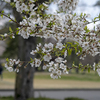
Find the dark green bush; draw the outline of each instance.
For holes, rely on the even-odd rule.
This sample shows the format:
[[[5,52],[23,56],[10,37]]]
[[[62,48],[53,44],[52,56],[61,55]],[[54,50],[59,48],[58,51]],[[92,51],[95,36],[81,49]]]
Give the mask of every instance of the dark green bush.
[[[11,96],[7,96],[9,97],[0,97],[0,100],[13,100],[15,99]]]
[[[68,97],[70,98],[66,98],[63,100],[84,100],[84,99],[72,97]]]

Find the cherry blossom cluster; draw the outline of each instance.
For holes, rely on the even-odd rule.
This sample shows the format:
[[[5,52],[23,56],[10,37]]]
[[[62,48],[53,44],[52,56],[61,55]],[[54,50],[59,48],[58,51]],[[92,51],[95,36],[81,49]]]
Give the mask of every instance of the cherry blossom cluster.
[[[98,74],[100,77],[100,63],[96,64],[95,62],[93,65],[93,69],[95,72],[96,70]]]
[[[74,10],[75,10],[76,7],[79,1],[80,0],[55,0],[54,2],[58,4],[58,6],[62,12],[69,13]]]
[[[35,7],[34,0],[29,0],[28,4],[24,4],[26,3],[24,1],[26,0],[14,0],[15,6],[17,11],[21,13],[24,11],[28,11],[35,10],[37,8],[33,9],[34,5]],[[5,0],[5,2],[11,3],[11,0]],[[28,5],[29,5],[29,6],[28,7]]]
[[[60,77],[61,73],[61,72],[68,73],[67,70],[67,64],[66,66],[67,60],[63,59],[65,58],[66,58],[67,54],[67,51],[63,45],[64,44],[60,44],[58,43],[54,45],[55,44],[50,43],[46,44],[48,43],[43,44],[45,45],[43,46],[39,43],[36,48],[36,50],[32,50],[30,54],[34,55],[38,53],[40,55],[39,59],[36,59],[36,58],[33,60],[31,60],[31,63],[30,63],[32,67],[35,66],[35,67],[39,67],[42,61],[44,61],[43,69],[46,70],[47,68],[49,72],[52,72],[51,77],[55,79],[56,78]],[[64,55],[64,58],[63,57],[59,57],[59,55],[62,56],[60,55]],[[64,49],[63,52],[61,51],[62,47]],[[58,52],[56,51],[59,50]],[[55,55],[56,52],[56,57]]]
[[[5,68],[10,72],[14,71],[19,72],[19,69],[16,67],[15,71],[13,67],[15,66],[13,65],[18,65],[16,66],[21,67],[22,64],[18,58],[18,60],[14,59],[6,59],[7,62],[5,64]]]
[[[100,31],[100,25],[97,25],[96,30],[97,31],[91,30],[89,30],[86,25],[90,23],[87,21],[88,15],[84,14],[78,15],[76,13],[74,14],[72,13],[73,11],[76,7],[78,3],[78,0],[54,0],[54,2],[58,5],[59,9],[60,10],[56,13],[52,14],[43,14],[43,11],[48,9],[48,4],[44,3],[37,7],[36,6],[34,2],[36,1],[34,0],[28,0],[28,2],[24,2],[24,0],[14,0],[14,3],[17,11],[23,14],[24,12],[25,14],[25,15],[19,25],[17,33],[23,37],[24,39],[28,39],[30,36],[32,37],[36,36],[37,37],[48,39],[48,38],[52,38],[56,41],[55,44],[51,43],[45,43],[43,46],[40,42],[36,47],[36,50],[33,50],[29,53],[33,55],[38,54],[40,55],[40,58],[30,59],[32,60],[28,62],[30,63],[32,67],[37,67],[41,66],[42,61],[44,61],[44,64],[43,69],[48,69],[49,72],[51,72],[51,74],[50,76],[55,79],[61,76],[61,73],[65,73],[68,74],[68,69],[66,57],[68,53],[72,53],[71,52],[74,48],[76,55],[80,56],[80,59],[84,59],[86,56],[86,54],[91,54],[89,55],[95,56],[100,53],[99,48],[100,50],[100,41],[99,34],[98,34]],[[11,68],[14,64],[16,62],[19,64],[21,64],[14,60],[12,60],[10,59],[8,64],[6,64],[6,68]],[[72,47],[68,46],[66,42],[63,43],[63,40],[67,40],[68,39],[69,39],[75,42],[74,43],[73,45],[71,44]],[[11,67],[8,66],[11,64]],[[99,72],[99,69],[96,70]],[[9,0],[5,0],[6,2]]]

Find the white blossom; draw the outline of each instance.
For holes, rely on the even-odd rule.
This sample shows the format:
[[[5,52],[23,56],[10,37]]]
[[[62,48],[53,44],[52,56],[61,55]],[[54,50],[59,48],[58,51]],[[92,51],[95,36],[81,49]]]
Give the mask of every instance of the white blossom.
[[[32,50],[30,53],[30,54],[35,55],[35,54],[37,51],[36,50]]]
[[[57,43],[56,45],[56,49],[57,48],[61,50],[63,48],[63,44],[61,43]]]
[[[20,62],[19,58],[16,62],[15,60],[15,64],[19,64]]]
[[[40,59],[36,59],[35,57],[35,67],[39,67],[41,63],[41,60]]]
[[[19,69],[15,69],[15,70],[18,74],[19,70]]]
[[[54,62],[52,61],[48,63],[50,64],[48,65],[53,66]]]
[[[61,57],[59,57],[54,60],[58,63],[61,63],[63,60],[63,58]]]
[[[35,63],[34,60],[31,64],[30,62],[31,67],[34,67]]]
[[[64,59],[67,55],[67,50],[65,50],[64,55]]]
[[[60,67],[61,69],[65,69],[67,67],[62,63],[61,62]]]
[[[14,71],[13,70],[13,68],[11,67],[7,67],[7,70],[10,72]]]
[[[47,66],[45,65],[43,65],[43,70],[47,69]]]
[[[52,50],[53,49],[53,45],[54,44],[50,43],[48,45],[49,50]]]
[[[100,77],[100,67],[98,70],[97,68],[97,72]]]
[[[52,58],[50,54],[51,53],[46,53],[48,54],[44,55],[43,59],[45,59],[43,60],[49,62]]]
[[[6,34],[5,32],[4,37],[7,37],[7,33]]]
[[[54,70],[53,66],[52,68],[51,66],[49,69],[49,72],[53,72]]]
[[[50,74],[51,78],[56,79],[58,79],[58,75],[53,73]]]
[[[63,71],[64,74],[68,74],[68,72],[65,68]]]

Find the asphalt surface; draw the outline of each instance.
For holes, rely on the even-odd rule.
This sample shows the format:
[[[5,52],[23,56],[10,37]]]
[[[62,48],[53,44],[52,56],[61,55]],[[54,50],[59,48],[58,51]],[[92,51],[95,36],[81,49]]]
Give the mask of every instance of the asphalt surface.
[[[71,97],[75,97],[82,98],[86,100],[100,100],[100,89],[35,89],[35,91],[34,96],[37,97],[41,96],[42,97],[46,97],[53,98],[57,99],[64,100],[64,98]],[[0,90],[0,96],[14,96],[14,90]]]

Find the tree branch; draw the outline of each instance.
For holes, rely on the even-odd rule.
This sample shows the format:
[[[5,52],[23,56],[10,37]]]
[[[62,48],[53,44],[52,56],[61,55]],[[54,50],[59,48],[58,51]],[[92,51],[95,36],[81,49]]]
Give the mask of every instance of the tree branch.
[[[8,18],[12,21],[20,26],[22,26],[20,24],[9,16],[8,16],[0,11],[1,14]]]
[[[94,23],[100,21],[99,19],[97,20],[96,20],[86,23],[89,24]]]

